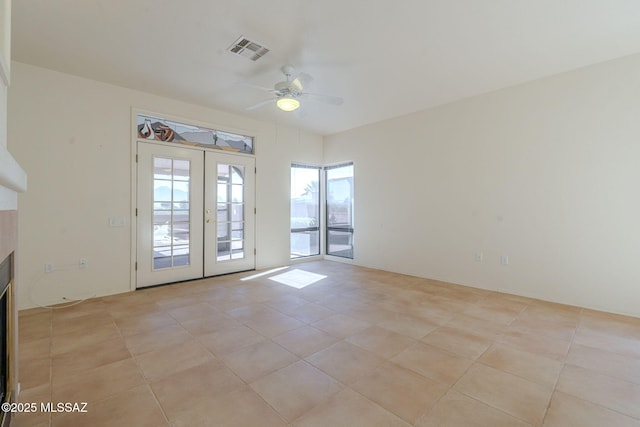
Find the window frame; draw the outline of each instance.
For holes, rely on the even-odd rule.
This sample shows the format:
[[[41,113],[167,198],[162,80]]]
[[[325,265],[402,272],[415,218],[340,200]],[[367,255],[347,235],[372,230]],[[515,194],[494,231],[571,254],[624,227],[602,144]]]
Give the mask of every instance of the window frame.
[[[324,229],[325,247],[324,254],[328,256],[337,257],[351,260],[355,259],[354,254],[355,245],[354,244],[355,231],[354,222],[354,208],[355,188],[354,184],[355,180],[355,166],[353,161],[347,161],[323,166],[324,180],[324,205],[325,216],[324,214],[325,225]],[[348,208],[349,222],[349,227],[332,227],[329,216],[331,213],[329,206],[329,170],[341,168],[350,166],[352,170],[350,178],[351,187],[350,190],[350,204]],[[329,236],[331,231],[337,231],[351,234],[349,241],[351,246],[350,251],[350,255],[341,254],[336,252],[330,253],[331,246]]]
[[[313,226],[301,227],[292,228],[291,225],[292,212],[291,207],[292,194],[290,189],[290,213],[289,217],[290,221],[290,230],[289,234],[290,238],[290,260],[294,261],[295,260],[306,259],[312,257],[322,256],[323,252],[323,242],[322,238],[323,222],[323,218],[322,203],[324,191],[323,186],[323,168],[322,166],[292,161],[290,167],[290,181],[293,168],[310,169],[316,170],[318,175],[318,185],[317,206],[318,216],[317,225]],[[310,232],[315,232],[317,236],[317,253],[306,255],[294,255],[292,248],[292,235],[295,233],[308,233]]]

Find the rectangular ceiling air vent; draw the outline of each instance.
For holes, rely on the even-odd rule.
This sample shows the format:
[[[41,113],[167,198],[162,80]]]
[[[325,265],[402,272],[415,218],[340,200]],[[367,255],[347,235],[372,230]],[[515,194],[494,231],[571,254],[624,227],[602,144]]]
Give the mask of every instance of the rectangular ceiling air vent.
[[[257,43],[247,39],[243,36],[242,36],[232,44],[227,50],[233,53],[250,59],[253,61],[255,61],[263,56],[270,51],[269,49]]]

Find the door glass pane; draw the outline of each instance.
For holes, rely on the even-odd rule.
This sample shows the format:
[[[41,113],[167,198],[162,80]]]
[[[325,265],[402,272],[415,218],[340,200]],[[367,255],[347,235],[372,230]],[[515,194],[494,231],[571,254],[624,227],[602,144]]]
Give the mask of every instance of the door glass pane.
[[[190,197],[189,181],[190,177],[190,161],[158,157],[154,157],[154,184],[153,205],[154,209],[153,216],[153,270],[190,265],[190,242],[189,231],[190,209],[189,203]]]
[[[231,240],[230,237],[230,232],[229,227],[230,223],[226,222],[218,222],[217,232],[217,236],[218,242]]]
[[[179,204],[174,204],[173,217],[173,222],[188,222],[189,220],[189,210],[178,210]],[[186,207],[188,208],[188,204]]]
[[[232,251],[231,256],[232,259],[240,259],[244,258],[244,242],[242,241],[232,241],[231,243],[232,247]]]
[[[217,199],[218,203],[217,210],[217,261],[224,261],[244,258],[244,221],[243,223],[245,199],[244,198],[244,166],[219,163],[217,168],[218,172],[217,183]]]
[[[160,158],[156,157],[154,160],[154,179],[171,179],[172,172],[171,171],[172,166],[171,163],[171,159],[164,158]]]
[[[173,160],[173,176],[174,180],[179,181],[189,181],[190,175],[190,162],[187,160]]]
[[[233,204],[231,205],[232,213],[231,217],[232,221],[243,221],[244,219],[244,205],[242,204]]]
[[[243,184],[244,182],[244,167],[242,166],[232,166],[231,170],[232,176],[232,184]]]
[[[171,247],[154,247],[154,269],[170,268],[172,265]]]
[[[156,179],[154,181],[154,202],[160,202],[170,204],[172,196],[172,180]],[[167,208],[170,206],[166,206]]]
[[[173,246],[173,267],[181,266],[185,266],[189,265],[189,245],[183,246]]]
[[[174,244],[187,245],[189,244],[190,236],[189,234],[190,230],[190,225],[187,221],[187,223],[175,223],[172,231],[172,235]]]
[[[170,210],[169,212],[164,210],[154,210],[153,217],[153,221],[154,225],[159,225],[157,226],[169,224],[170,219]]]
[[[243,200],[244,189],[242,185],[238,185],[234,184],[231,187],[232,196],[231,201],[235,203],[241,203],[245,200]]]
[[[353,164],[342,165],[326,168],[326,209],[327,231],[327,245],[326,250],[327,254],[348,258],[353,258],[353,197],[354,193],[353,186]]]
[[[228,199],[228,192],[227,188],[228,188],[226,183],[224,184],[219,183],[217,186],[217,201],[220,203],[226,203]]]
[[[217,248],[218,252],[217,256],[217,260],[220,261],[229,260],[231,257],[231,242],[229,241],[218,241]]]
[[[189,183],[184,181],[174,181],[173,190],[173,203],[180,202],[189,202]]]
[[[296,258],[321,254],[320,253],[320,167],[292,164],[291,168],[290,223],[291,230],[290,239],[290,258]]]
[[[218,164],[218,182],[223,183],[228,183],[229,181],[229,165],[222,164]]]
[[[244,224],[242,223],[232,223],[232,240],[242,240],[244,237]]]

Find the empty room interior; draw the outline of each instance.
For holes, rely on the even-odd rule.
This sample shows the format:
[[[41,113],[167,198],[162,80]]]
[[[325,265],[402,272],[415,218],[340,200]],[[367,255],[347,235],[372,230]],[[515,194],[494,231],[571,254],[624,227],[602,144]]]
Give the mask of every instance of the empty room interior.
[[[640,426],[640,3],[634,0],[487,0],[358,1],[230,0],[49,2],[0,0],[0,398],[0,426],[546,426]]]

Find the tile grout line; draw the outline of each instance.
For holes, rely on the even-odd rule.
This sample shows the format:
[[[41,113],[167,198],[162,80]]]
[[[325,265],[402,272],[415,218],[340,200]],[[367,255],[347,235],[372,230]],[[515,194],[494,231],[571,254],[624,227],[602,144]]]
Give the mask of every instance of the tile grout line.
[[[549,412],[554,395],[558,392],[557,387],[561,376],[567,364],[567,360],[573,344],[577,331],[582,320],[582,316],[585,308],[580,308],[578,320],[574,329],[571,335],[567,351],[562,361],[562,366],[558,373],[558,374],[554,383],[552,393],[546,406],[544,415],[542,419],[542,424],[544,424]]]
[[[478,360],[498,343],[497,338],[504,333],[496,334],[491,344],[483,353],[473,360],[473,363],[468,366],[462,375],[452,384],[447,392],[439,400],[439,401],[450,391],[454,391],[463,395],[483,405],[485,405],[506,415],[517,419],[529,425],[533,425],[531,423],[513,414],[511,414],[500,408],[494,406],[464,392],[458,390],[453,387],[466,375],[475,364],[479,364],[493,369],[497,369]],[[519,312],[517,316],[515,316],[507,326],[511,326],[518,318],[530,305],[530,304],[522,308]],[[498,370],[514,376],[521,379],[531,382],[530,380],[519,375],[514,374],[498,369]],[[435,405],[434,406],[426,412],[429,412],[429,414]],[[424,413],[423,417],[428,414]],[[539,384],[532,382],[534,384],[540,385]],[[544,415],[541,419],[544,420]]]
[[[126,339],[121,330],[116,323],[114,318],[113,321],[123,342],[129,353],[130,357],[136,365],[136,369],[141,377],[145,382],[145,384],[152,396],[163,417],[167,423],[169,427],[171,424],[165,411],[152,388],[149,379],[145,376],[143,371],[137,360],[136,356],[134,355],[126,344]],[[135,386],[129,389],[130,390],[139,386]]]

